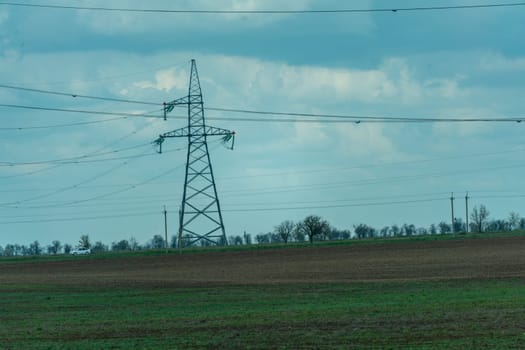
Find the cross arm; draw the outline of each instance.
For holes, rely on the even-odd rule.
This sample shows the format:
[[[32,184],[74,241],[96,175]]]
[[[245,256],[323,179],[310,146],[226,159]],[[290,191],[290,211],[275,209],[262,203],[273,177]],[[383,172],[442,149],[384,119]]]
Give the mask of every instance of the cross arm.
[[[159,146],[159,153],[162,153],[162,145],[166,137],[167,138],[180,137],[203,136],[223,136],[223,142],[225,143],[232,140],[231,150],[233,149],[234,143],[235,131],[219,128],[211,126],[205,126],[204,133],[191,133],[190,127],[185,127],[181,128],[159,135],[159,138],[153,142],[155,145]]]
[[[190,99],[189,96],[184,96],[186,97],[179,98],[169,102],[164,102],[163,105],[164,119],[165,121],[167,116],[166,116],[169,112],[173,111],[174,107],[178,105],[186,105],[190,103]]]

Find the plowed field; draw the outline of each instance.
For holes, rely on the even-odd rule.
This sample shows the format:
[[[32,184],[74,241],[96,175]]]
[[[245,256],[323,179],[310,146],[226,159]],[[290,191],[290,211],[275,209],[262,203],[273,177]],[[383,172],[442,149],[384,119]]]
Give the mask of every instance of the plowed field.
[[[427,241],[403,241],[281,249],[258,249],[224,252],[216,251],[155,256],[137,256],[97,255],[82,257],[43,258],[36,260],[0,260],[0,349],[12,350],[69,349],[81,350],[98,349],[445,349],[525,349],[525,236]]]
[[[62,261],[13,264],[0,264],[0,278],[2,283],[68,285],[122,285],[137,284],[193,286],[204,285],[227,285],[348,282],[441,280],[525,277],[525,237],[497,238],[391,243],[325,247],[317,247],[231,252],[223,252],[145,257],[114,258],[102,259],[80,258]]]

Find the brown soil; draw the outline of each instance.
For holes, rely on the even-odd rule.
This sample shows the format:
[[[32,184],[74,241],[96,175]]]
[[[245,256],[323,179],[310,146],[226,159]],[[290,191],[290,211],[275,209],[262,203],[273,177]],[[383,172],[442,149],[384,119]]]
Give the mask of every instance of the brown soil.
[[[96,259],[74,258],[62,261],[52,261],[0,264],[0,283],[49,285],[94,286],[111,286],[136,285],[159,286],[175,285],[180,286],[295,283],[385,281],[508,278],[525,278],[525,237],[502,237],[439,241],[390,243],[344,246],[299,248],[232,252],[219,252],[163,256]]]

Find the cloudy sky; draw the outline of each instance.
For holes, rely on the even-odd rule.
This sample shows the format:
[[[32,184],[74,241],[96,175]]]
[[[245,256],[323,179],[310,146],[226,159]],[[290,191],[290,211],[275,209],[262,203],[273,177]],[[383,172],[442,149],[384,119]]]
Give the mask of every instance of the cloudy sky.
[[[524,215],[524,122],[371,122],[365,117],[392,117],[470,119],[524,118],[525,47],[523,43],[525,6],[420,11],[280,14],[223,14],[99,11],[13,6],[0,2],[0,155],[0,244],[61,241],[75,244],[82,233],[107,244],[130,236],[142,243],[164,230],[162,207],[167,205],[169,234],[175,234],[183,184],[186,141],[181,139],[167,139],[164,154],[157,154],[151,143],[159,134],[185,126],[184,109],[176,109],[169,119],[78,113],[28,108],[68,109],[161,116],[162,102],[186,96],[191,58],[196,59],[206,107],[362,117],[361,122],[327,122],[333,119],[298,117],[296,121],[272,121],[276,116],[206,110],[207,124],[237,131],[236,146],[232,152],[212,138],[209,143],[227,235],[266,233],[286,218],[297,221],[310,214],[320,215],[337,228],[350,229],[362,222],[378,228],[388,225],[409,223],[424,227],[450,219],[450,194],[454,191],[456,216],[465,221],[465,192],[470,191],[469,207],[485,204],[493,218],[506,218],[512,210]],[[189,1],[85,0],[22,1],[27,4],[178,10],[299,10],[366,9],[503,4],[502,0],[367,1],[303,0],[278,1],[198,0]],[[84,95],[151,102],[147,105],[88,99],[11,88],[7,86]]]

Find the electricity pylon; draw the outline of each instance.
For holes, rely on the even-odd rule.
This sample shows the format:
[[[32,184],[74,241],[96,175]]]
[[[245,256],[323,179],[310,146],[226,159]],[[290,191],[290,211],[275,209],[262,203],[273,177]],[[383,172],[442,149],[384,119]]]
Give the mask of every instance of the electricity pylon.
[[[172,111],[175,106],[188,105],[188,126],[162,134],[155,142],[159,147],[159,153],[162,153],[162,144],[166,138],[177,137],[184,137],[188,139],[187,158],[182,203],[179,213],[179,221],[178,244],[179,248],[200,243],[204,245],[227,245],[225,230],[211,162],[207,142],[207,136],[223,136],[223,142],[231,142],[231,150],[233,146],[235,132],[206,125],[205,120],[202,93],[195,61],[191,59],[191,69],[188,95],[164,104],[164,116],[166,120],[166,114]]]

